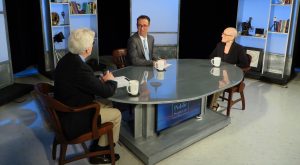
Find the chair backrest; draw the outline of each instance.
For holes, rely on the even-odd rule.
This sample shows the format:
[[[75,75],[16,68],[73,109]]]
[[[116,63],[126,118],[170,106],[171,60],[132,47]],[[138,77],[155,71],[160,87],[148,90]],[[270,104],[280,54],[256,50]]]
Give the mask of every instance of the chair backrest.
[[[127,64],[128,64],[126,59],[127,53],[127,49],[125,48],[120,48],[118,49],[114,49],[112,52],[113,61],[117,67],[119,70],[119,68],[123,68],[127,66]]]
[[[70,143],[70,141],[74,140],[74,139],[68,140],[65,135],[63,131],[62,127],[58,114],[58,112],[71,113],[75,113],[87,110],[95,109],[96,111],[91,124],[92,126],[92,132],[86,134],[79,137],[75,139],[76,142],[77,143],[81,143],[88,140],[99,138],[100,136],[98,131],[97,122],[100,110],[100,108],[99,104],[95,103],[90,104],[85,106],[73,108],[66,105],[53,98],[53,91],[54,87],[50,84],[46,83],[39,83],[35,85],[35,93],[41,103],[43,107],[48,113],[50,118],[49,120],[51,125],[55,132],[57,140],[63,143]]]

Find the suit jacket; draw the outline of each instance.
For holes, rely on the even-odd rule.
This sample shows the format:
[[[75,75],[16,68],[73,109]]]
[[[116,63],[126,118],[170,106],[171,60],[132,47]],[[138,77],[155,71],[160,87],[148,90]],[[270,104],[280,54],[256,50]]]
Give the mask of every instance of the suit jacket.
[[[213,51],[210,55],[209,57],[211,58],[216,57],[221,57],[222,61],[232,64],[236,64],[238,66],[242,68],[244,67],[248,67],[249,66],[248,57],[246,56],[246,52],[243,46],[238,44],[235,42],[231,45],[230,49],[227,55],[224,54],[225,43],[219,42],[221,43],[218,43]]]
[[[149,58],[153,60],[146,60],[142,41],[138,33],[137,32],[133,34],[128,40],[127,46],[129,59],[130,64],[135,65],[149,65],[147,66],[153,65],[153,61],[151,61],[156,59],[153,55],[154,37],[151,35],[147,35],[147,39],[149,51]]]
[[[111,81],[102,82],[94,76],[94,73],[90,66],[83,62],[79,55],[68,53],[62,58],[61,58],[56,67],[54,75],[54,97],[61,102],[69,106],[80,106],[88,104],[95,100],[95,94],[104,98],[109,97],[113,95],[115,91],[117,86],[117,82]],[[92,115],[96,111],[92,110],[70,115],[71,114],[61,113],[59,115],[60,119],[67,137],[70,139],[74,138],[83,133],[87,132],[91,130],[91,125]]]

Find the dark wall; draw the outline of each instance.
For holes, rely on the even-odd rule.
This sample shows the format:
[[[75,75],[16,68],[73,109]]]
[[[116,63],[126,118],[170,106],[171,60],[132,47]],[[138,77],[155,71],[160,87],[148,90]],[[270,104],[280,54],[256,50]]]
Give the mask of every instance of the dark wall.
[[[216,1],[201,1],[199,6],[199,1],[193,1],[181,0],[180,17],[180,23],[179,46],[179,58],[198,58],[203,59],[208,58],[209,55],[221,38],[221,34],[226,27],[231,26],[236,27],[236,18],[237,12],[238,0],[222,0],[217,2],[218,4],[216,5]]]
[[[45,67],[44,62],[43,42],[41,18],[40,9],[40,4],[38,0],[30,1],[10,0],[6,0],[7,18],[9,35],[11,56],[13,71],[15,73],[21,71],[25,69],[29,66],[38,64],[40,70],[44,70]]]
[[[98,19],[99,45],[99,52],[100,56],[103,55],[111,55],[113,49],[118,48],[126,48],[127,46],[127,40],[130,36],[130,0],[115,1],[113,0],[101,0],[97,2],[98,4],[98,15],[99,21]]]

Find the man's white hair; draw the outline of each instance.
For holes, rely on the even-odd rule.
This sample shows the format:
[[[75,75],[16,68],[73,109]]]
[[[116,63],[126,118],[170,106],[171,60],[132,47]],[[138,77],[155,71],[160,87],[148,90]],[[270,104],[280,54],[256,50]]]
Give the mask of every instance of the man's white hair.
[[[87,28],[82,28],[75,30],[71,31],[69,38],[68,45],[69,51],[74,54],[80,54],[87,49],[91,47],[93,47],[94,38],[95,36],[95,32]]]

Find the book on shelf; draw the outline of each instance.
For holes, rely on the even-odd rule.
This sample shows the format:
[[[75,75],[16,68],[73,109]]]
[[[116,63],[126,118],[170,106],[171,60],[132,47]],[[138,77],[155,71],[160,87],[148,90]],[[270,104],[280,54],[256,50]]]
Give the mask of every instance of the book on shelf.
[[[78,3],[74,1],[72,1],[71,0],[70,5],[71,14],[96,14],[96,3],[94,2],[84,2],[81,4]]]

